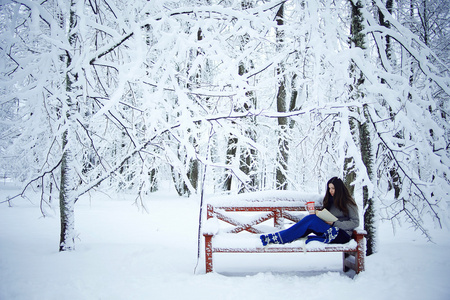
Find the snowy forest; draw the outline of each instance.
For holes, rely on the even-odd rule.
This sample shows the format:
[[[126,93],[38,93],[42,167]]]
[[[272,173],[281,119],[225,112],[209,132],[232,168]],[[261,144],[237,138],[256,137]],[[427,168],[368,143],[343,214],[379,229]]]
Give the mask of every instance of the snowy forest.
[[[244,193],[269,190],[293,190],[323,193],[328,178],[339,176],[347,183],[364,214],[364,226],[368,233],[368,255],[376,250],[376,219],[390,220],[393,226],[410,224],[430,239],[429,228],[446,226],[450,178],[450,68],[450,2],[445,0],[137,0],[130,1],[113,0],[2,0],[0,6],[0,160],[2,176],[23,184],[18,196],[0,199],[0,203],[11,203],[33,191],[39,191],[42,215],[50,208],[59,207],[61,222],[60,251],[74,250],[74,208],[79,197],[94,190],[125,191],[133,195],[137,204],[144,205],[142,198],[162,188],[161,183],[169,181],[180,196]]]

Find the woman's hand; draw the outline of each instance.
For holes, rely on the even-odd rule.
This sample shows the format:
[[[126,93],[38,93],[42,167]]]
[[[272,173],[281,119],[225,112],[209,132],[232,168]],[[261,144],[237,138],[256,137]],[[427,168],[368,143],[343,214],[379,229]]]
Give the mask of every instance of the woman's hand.
[[[334,222],[330,222],[324,221],[326,223],[331,226],[335,223]],[[316,210],[315,213],[317,216],[317,212],[322,210]]]

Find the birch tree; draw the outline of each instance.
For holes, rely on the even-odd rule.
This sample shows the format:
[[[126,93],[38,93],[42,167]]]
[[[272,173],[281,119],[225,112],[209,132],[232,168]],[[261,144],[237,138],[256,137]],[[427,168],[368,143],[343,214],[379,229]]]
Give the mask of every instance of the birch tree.
[[[284,117],[280,117],[278,120],[279,131],[278,146],[276,177],[277,188],[282,190],[287,189],[287,178],[286,174],[288,167],[288,141],[286,137],[288,130],[288,118]],[[288,110],[287,96],[285,74],[285,68],[284,63],[282,60],[278,65],[277,76],[278,74],[278,88],[276,97],[277,101],[277,112],[287,112]],[[280,6],[280,7],[276,15],[276,20],[277,24],[276,35],[277,49],[279,53],[283,49],[285,41],[284,25],[284,4]]]
[[[364,104],[358,114],[360,117],[359,119],[351,118],[349,121],[355,139],[360,148],[361,158],[366,170],[370,182],[366,182],[362,184],[362,196],[364,212],[364,227],[367,233],[367,245],[366,254],[370,255],[374,253],[376,240],[375,235],[375,211],[372,197],[369,193],[369,188],[372,188],[373,173],[372,172],[373,157],[372,152],[372,139],[369,127],[368,116],[368,104]],[[366,37],[363,32],[364,30],[364,20],[362,14],[362,3],[359,1],[351,2],[351,15],[350,48],[356,47],[365,50],[366,48]],[[365,102],[364,80],[365,82],[364,74],[359,70],[353,61],[350,68],[353,83],[350,87],[350,92],[353,98],[357,101]],[[351,186],[356,178],[355,170],[353,170],[351,164],[355,162],[351,158],[346,161],[347,170],[346,177],[347,184]],[[354,190],[352,187],[350,190]]]

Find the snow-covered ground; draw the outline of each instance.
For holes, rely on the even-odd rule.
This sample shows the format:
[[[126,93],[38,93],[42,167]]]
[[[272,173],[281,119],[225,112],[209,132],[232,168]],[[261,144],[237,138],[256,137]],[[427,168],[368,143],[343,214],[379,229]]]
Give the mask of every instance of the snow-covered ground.
[[[59,211],[49,211],[50,216],[42,218],[37,200],[16,199],[11,208],[6,204],[0,204],[0,299],[48,300],[57,299],[229,299],[365,299],[450,299],[450,236],[448,230],[440,230],[434,243],[427,242],[420,235],[405,228],[397,230],[395,237],[389,224],[380,224],[378,254],[366,258],[366,271],[352,279],[341,272],[341,253],[275,254],[215,254],[215,273],[205,274],[203,255],[195,272],[197,258],[198,198],[180,198],[172,194],[156,193],[144,199],[147,212],[133,205],[133,196],[121,195],[109,196],[98,192],[80,199],[76,205],[75,218],[78,235],[75,252],[58,253],[59,231]],[[15,193],[2,183],[0,187],[0,200]]]

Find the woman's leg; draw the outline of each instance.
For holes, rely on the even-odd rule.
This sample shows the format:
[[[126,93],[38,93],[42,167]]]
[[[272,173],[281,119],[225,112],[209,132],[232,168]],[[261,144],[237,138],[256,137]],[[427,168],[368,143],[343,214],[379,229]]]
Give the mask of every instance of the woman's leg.
[[[330,244],[343,244],[348,243],[351,239],[351,238],[346,232],[341,229],[339,229],[337,237],[331,241],[330,240]]]
[[[315,215],[308,215],[298,222],[289,228],[285,230],[281,231],[277,233],[281,239],[281,243],[289,243],[300,238],[305,236],[310,233],[313,232],[318,235],[325,233],[331,226],[326,223]]]
[[[344,244],[349,242],[351,238],[345,231],[336,227],[330,227],[327,231],[326,233],[314,236],[310,236],[306,241],[307,244],[312,241],[317,241],[330,244]]]

